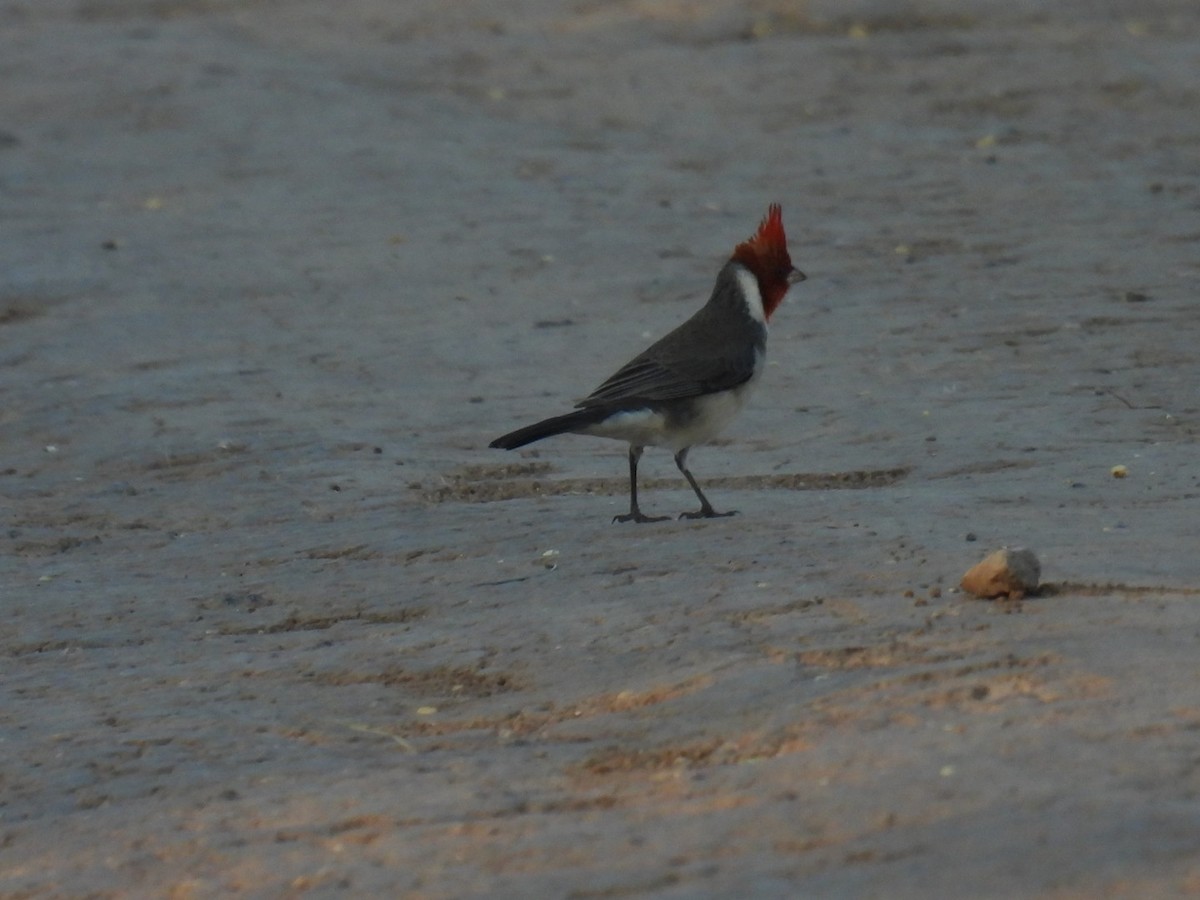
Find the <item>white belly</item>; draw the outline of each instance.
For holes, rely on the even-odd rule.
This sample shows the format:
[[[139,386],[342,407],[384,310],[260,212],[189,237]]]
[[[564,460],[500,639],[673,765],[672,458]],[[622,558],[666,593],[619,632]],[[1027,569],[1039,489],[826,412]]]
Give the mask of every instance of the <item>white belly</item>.
[[[692,404],[688,415],[674,416],[647,408],[626,411],[615,414],[605,421],[584,429],[581,433],[627,441],[633,445],[664,447],[676,452],[685,448],[710,441],[718,435],[740,411],[758,379],[757,374],[751,380],[732,390],[676,402]]]

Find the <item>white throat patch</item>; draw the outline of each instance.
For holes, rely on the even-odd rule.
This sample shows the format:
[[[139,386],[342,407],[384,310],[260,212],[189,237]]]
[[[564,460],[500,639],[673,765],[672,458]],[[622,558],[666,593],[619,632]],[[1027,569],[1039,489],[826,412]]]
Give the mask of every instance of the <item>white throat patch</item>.
[[[739,263],[735,273],[737,281],[742,290],[746,305],[747,311],[753,320],[764,325],[767,324],[763,306],[762,299],[757,280],[753,273]]]

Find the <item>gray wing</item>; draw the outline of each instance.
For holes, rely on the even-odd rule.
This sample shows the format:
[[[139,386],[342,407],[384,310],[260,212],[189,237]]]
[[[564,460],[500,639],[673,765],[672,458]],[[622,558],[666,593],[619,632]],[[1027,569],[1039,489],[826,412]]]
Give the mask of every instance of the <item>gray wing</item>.
[[[735,388],[753,378],[758,355],[765,352],[766,326],[750,318],[733,269],[735,264],[732,260],[722,269],[709,302],[687,321],[662,338],[611,376],[576,406],[584,408],[628,402],[655,402],[699,396]]]
[[[754,374],[756,356],[761,345],[745,346],[742,352],[730,352],[725,342],[725,352],[707,356],[696,356],[693,349],[701,336],[689,333],[682,327],[667,336],[613,374],[577,406],[588,407],[630,401],[663,401],[697,396],[731,389],[749,380]]]

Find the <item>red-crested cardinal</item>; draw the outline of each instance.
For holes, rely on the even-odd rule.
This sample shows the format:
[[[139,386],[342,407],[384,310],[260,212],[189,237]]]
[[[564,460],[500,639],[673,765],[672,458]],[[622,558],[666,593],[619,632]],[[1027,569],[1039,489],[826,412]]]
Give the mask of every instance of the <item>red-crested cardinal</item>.
[[[673,450],[675,463],[702,503],[698,511],[682,513],[681,519],[734,515],[715,511],[686,465],[690,447],[712,440],[738,412],[761,375],[765,359],[767,323],[792,284],[806,279],[791,263],[779,205],[774,203],[752,238],[736,246],[729,261],[720,269],[710,299],[697,313],[618,370],[569,413],[540,421],[495,439],[489,447],[512,450],[553,435],[575,433],[629,441],[630,513],[614,517],[614,521],[652,522],[670,518],[643,515],[638,504],[637,465],[646,446],[661,446]]]

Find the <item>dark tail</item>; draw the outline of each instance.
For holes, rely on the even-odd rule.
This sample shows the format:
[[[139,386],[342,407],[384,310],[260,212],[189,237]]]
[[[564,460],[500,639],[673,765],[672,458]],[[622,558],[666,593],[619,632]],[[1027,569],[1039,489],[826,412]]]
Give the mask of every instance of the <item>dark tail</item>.
[[[499,437],[490,443],[489,447],[509,450],[518,448],[539,440],[559,434],[571,432],[603,420],[611,411],[593,407],[546,419]]]

